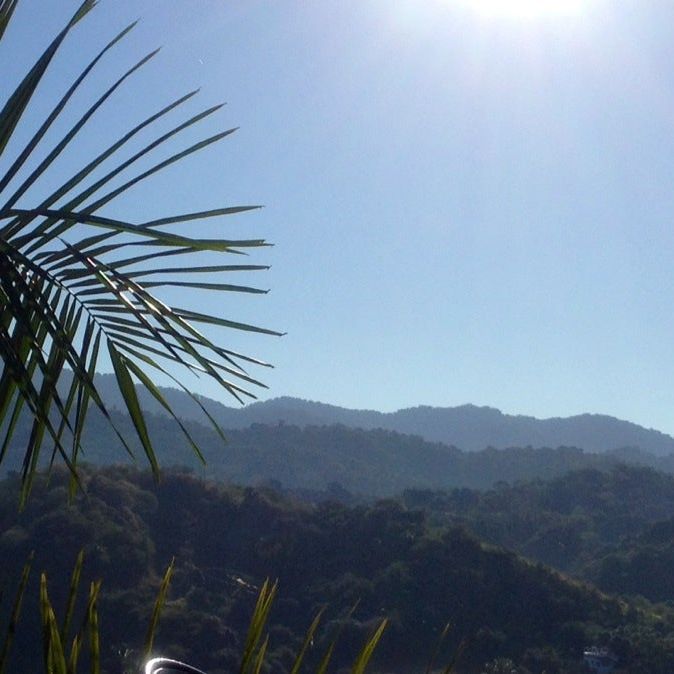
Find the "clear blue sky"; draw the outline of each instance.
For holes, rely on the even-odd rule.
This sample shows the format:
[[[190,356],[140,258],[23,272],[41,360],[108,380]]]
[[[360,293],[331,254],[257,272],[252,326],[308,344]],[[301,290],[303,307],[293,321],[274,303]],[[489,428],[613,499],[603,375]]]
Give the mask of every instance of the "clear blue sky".
[[[587,411],[611,414],[674,433],[674,2],[587,0],[578,13],[525,18],[476,11],[469,0],[341,0],[337,2],[186,0],[103,0],[72,38],[36,102],[36,114],[94,50],[132,19],[143,19],[126,42],[100,70],[80,102],[92,98],[122,67],[157,45],[165,48],[96,121],[80,143],[83,153],[101,147],[126,126],[193,87],[202,86],[198,105],[228,101],[216,121],[204,130],[241,126],[231,139],[108,208],[106,214],[141,218],[226,204],[263,203],[266,209],[224,223],[231,235],[264,236],[277,246],[255,254],[255,262],[272,264],[274,269],[252,280],[273,291],[262,298],[199,297],[196,301],[230,317],[288,331],[283,339],[225,335],[235,346],[274,362],[276,370],[258,372],[272,388],[266,396],[293,395],[346,406],[388,410],[420,404],[448,406],[470,402],[537,416],[564,416]],[[23,0],[16,22],[11,72],[18,75],[75,4]],[[221,398],[216,388],[192,382],[202,393]]]

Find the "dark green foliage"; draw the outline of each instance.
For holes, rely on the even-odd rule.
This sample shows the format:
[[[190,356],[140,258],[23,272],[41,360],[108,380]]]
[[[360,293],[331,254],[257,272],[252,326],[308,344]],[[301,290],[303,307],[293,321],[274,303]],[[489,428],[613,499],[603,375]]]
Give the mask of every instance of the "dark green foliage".
[[[468,642],[459,664],[464,672],[479,672],[486,662],[507,657],[523,668],[534,662],[560,663],[561,671],[571,671],[587,642],[623,638],[625,657],[633,658],[641,646],[671,632],[666,611],[657,619],[650,604],[632,608],[507,552],[486,546],[460,528],[429,528],[423,513],[410,510],[393,500],[349,508],[331,501],[314,506],[288,500],[267,489],[235,488],[203,482],[185,473],[167,473],[159,488],[149,474],[118,467],[81,473],[86,494],[66,506],[67,474],[56,473],[48,490],[40,479],[26,510],[17,516],[15,497],[19,479],[6,480],[0,487],[0,564],[5,567],[35,547],[37,568],[45,568],[50,578],[69,576],[74,545],[85,548],[85,576],[106,579],[99,601],[102,661],[119,667],[138,654],[164,569],[176,554],[175,572],[155,640],[154,651],[192,662],[212,673],[237,671],[248,621],[264,578],[278,578],[280,592],[269,616],[267,660],[271,672],[290,671],[312,619],[324,605],[328,605],[305,658],[307,667],[316,668],[337,634],[341,634],[331,669],[350,665],[384,616],[391,622],[374,657],[373,669],[412,668],[423,672],[447,621],[453,623],[436,661],[443,668],[464,640]],[[31,648],[17,643],[15,671],[31,671]],[[54,588],[52,602],[59,609],[67,604],[67,588]],[[670,656],[656,647],[657,657],[670,666]]]
[[[619,544],[608,549],[588,570],[588,576],[607,591],[642,595],[652,601],[674,601],[674,517],[667,520],[655,523],[636,536],[628,536],[621,540]]]
[[[403,503],[408,507],[424,510],[435,524],[464,526],[482,538],[595,583],[602,589],[613,593],[640,594],[654,601],[674,601],[674,477],[646,468],[618,466],[609,471],[587,470],[575,472],[548,482],[540,481],[510,485],[502,484],[484,493],[463,489],[446,492],[411,490],[404,494]]]
[[[331,491],[327,496],[348,502],[351,497],[365,498],[394,496],[409,488],[448,489],[456,487],[490,488],[499,480],[514,481],[555,478],[577,469],[594,468],[606,470],[619,464],[611,455],[590,454],[574,448],[543,449],[521,448],[464,452],[452,447],[389,431],[352,429],[344,426],[298,427],[283,424],[270,426],[257,424],[245,429],[226,429],[227,444],[216,432],[199,423],[185,422],[186,428],[204,454],[206,467],[193,456],[191,446],[171,419],[146,413],[147,425],[161,452],[163,466],[188,465],[208,477],[255,485],[273,479],[278,487],[291,490],[310,500],[325,498],[320,492]],[[93,409],[89,415],[83,441],[86,449],[82,459],[103,465],[123,458],[119,442],[106,420]],[[134,451],[141,451],[140,445],[133,438],[133,425],[126,415],[112,412],[113,420]],[[30,430],[29,419],[23,419],[15,431],[16,447],[27,440]],[[5,466],[16,469],[21,467],[10,460]]]

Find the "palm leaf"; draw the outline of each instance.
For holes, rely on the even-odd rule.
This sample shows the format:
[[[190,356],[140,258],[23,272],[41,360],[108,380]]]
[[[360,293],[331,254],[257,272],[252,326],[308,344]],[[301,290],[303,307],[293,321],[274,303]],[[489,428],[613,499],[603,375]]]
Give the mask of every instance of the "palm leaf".
[[[88,410],[92,404],[113,423],[94,381],[100,363],[110,363],[143,452],[156,475],[160,464],[135,389],[140,384],[170,413],[198,457],[200,451],[176,413],[167,404],[147,368],[170,378],[187,390],[181,376],[195,373],[213,380],[236,399],[256,398],[250,387],[264,386],[243,365],[268,366],[260,359],[231,350],[196,327],[209,326],[209,334],[225,329],[276,335],[282,334],[223,314],[211,315],[187,306],[170,306],[161,295],[168,290],[263,294],[268,290],[232,281],[231,273],[251,273],[269,268],[263,264],[229,264],[209,259],[213,255],[240,255],[269,244],[262,238],[202,237],[198,223],[239,215],[258,206],[219,205],[171,213],[139,223],[103,212],[121,195],[178,162],[185,161],[235,132],[234,128],[207,134],[187,147],[174,149],[139,173],[128,175],[133,165],[165,145],[175,143],[180,133],[213,118],[222,105],[216,105],[187,116],[119,160],[120,151],[194,98],[196,90],[175,98],[107,144],[104,150],[82,162],[72,175],[61,178],[54,173],[55,159],[72,151],[77,134],[94,120],[96,113],[158,53],[155,49],[120,74],[71,121],[55,125],[67,116],[76,92],[125,40],[134,23],[113,34],[83,66],[74,80],[47,109],[48,113],[23,142],[10,144],[52,60],[76,24],[95,6],[94,0],[84,0],[0,108],[0,155],[12,147],[21,147],[0,176],[0,310],[0,357],[4,363],[0,378],[0,464],[14,448],[14,436],[24,413],[33,416],[29,439],[22,452],[22,503],[27,498],[35,471],[45,462],[43,448],[50,444],[49,465],[59,460],[69,467],[76,481],[78,459]],[[16,8],[16,0],[0,0],[0,40],[4,35]],[[50,142],[50,135],[56,127],[65,128],[62,136]],[[166,264],[163,260],[180,256],[179,264]],[[128,444],[115,427],[115,432],[130,453]],[[28,195],[39,194],[33,203],[25,203]],[[201,404],[208,420],[221,432]],[[46,658],[56,657],[54,646]],[[206,265],[200,255],[209,253]]]
[[[96,3],[92,0],[84,0],[65,27],[57,36],[43,53],[9,98],[0,113],[0,154],[1,156],[37,87],[52,60],[71,28],[89,12]],[[0,37],[4,34],[4,30],[14,8],[12,5],[3,15],[2,31]]]
[[[135,22],[122,31],[102,49],[99,53],[89,64],[68,90],[49,115],[40,128],[34,135],[0,181],[0,192],[5,189],[11,180],[17,173],[31,155],[34,150],[77,89],[91,71],[109,49],[110,49],[128,33],[135,26]]]
[[[0,39],[1,39],[11,19],[13,13],[18,3],[18,0],[0,0]]]

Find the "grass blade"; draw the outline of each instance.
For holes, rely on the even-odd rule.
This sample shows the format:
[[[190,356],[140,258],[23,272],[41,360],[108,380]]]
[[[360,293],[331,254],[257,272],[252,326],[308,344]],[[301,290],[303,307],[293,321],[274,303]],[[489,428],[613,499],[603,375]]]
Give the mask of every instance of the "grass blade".
[[[435,661],[445,640],[447,635],[451,628],[451,623],[447,623],[441,633],[437,641],[428,663],[425,674],[431,674]]]
[[[144,654],[144,660],[147,660],[151,654],[158,625],[161,611],[165,603],[167,594],[174,569],[174,565],[175,559],[172,559],[163,577],[153,609],[150,622],[147,631],[143,650]]]
[[[76,598],[79,585],[84,556],[83,548],[78,554],[72,575],[64,619],[61,631],[61,641],[65,644],[71,624],[74,611]]]
[[[450,674],[455,671],[456,664],[461,657],[468,645],[468,639],[463,639],[459,644],[459,645],[451,660],[443,671],[443,674]]]
[[[253,668],[252,674],[260,674],[263,666],[266,653],[270,637],[266,636],[264,641],[257,654]]]
[[[51,674],[67,674],[67,664],[59,631],[58,626],[52,606],[48,596],[46,575],[42,572],[40,580],[40,607],[43,636],[43,648],[45,663],[45,670]]]
[[[309,647],[313,642],[315,633],[320,623],[323,614],[325,610],[324,606],[315,617],[306,633],[300,650],[297,655],[289,674],[298,674],[302,663]]]
[[[355,661],[352,667],[352,674],[364,674],[366,668],[373,653],[385,630],[389,620],[384,618],[374,632],[372,636],[365,644]]]
[[[328,667],[337,644],[345,626],[348,620],[350,620],[357,608],[361,600],[358,600],[348,612],[342,621],[336,634],[325,653],[321,661],[317,670],[317,674],[326,674]]]
[[[34,557],[34,552],[31,552],[24,566],[14,602],[2,649],[0,653],[0,674],[5,673],[9,656],[14,639],[18,622],[20,617],[23,599],[30,572],[31,567]]]
[[[100,674],[100,639],[98,618],[97,601],[100,584],[92,583],[90,587],[90,600],[87,613],[88,617],[88,625],[90,640],[90,652],[91,674]]]
[[[254,660],[257,647],[261,639],[277,590],[277,582],[272,585],[267,578],[263,584],[260,590],[254,611],[253,612],[242,654],[241,662],[239,670],[239,674],[247,674]]]

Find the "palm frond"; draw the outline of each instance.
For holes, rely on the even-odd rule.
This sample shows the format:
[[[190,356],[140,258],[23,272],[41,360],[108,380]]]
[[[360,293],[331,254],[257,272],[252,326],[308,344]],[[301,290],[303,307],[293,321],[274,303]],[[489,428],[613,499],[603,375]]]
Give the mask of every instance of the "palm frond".
[[[96,385],[95,375],[101,365],[111,366],[145,456],[156,475],[160,466],[135,389],[141,385],[174,418],[198,457],[199,449],[155,384],[156,375],[168,376],[186,390],[182,376],[193,373],[213,380],[236,399],[255,398],[254,389],[265,385],[245,370],[247,365],[268,366],[263,360],[227,348],[198,328],[238,330],[274,335],[281,333],[226,316],[169,304],[161,294],[166,291],[262,294],[268,290],[230,280],[233,272],[251,273],[267,269],[268,265],[203,261],[202,254],[239,255],[270,245],[262,238],[205,238],[193,233],[201,222],[228,218],[260,207],[231,205],[197,209],[138,222],[109,215],[107,209],[119,197],[169,167],[228,137],[236,128],[212,133],[151,163],[151,156],[159,149],[176,142],[183,131],[194,129],[221,109],[221,104],[191,114],[120,160],[120,152],[141,135],[194,99],[196,90],[175,98],[141,121],[129,123],[129,130],[110,142],[103,151],[82,161],[72,176],[55,176],[54,163],[62,155],[74,152],[74,140],[96,115],[158,52],[151,51],[118,76],[88,107],[73,115],[70,109],[75,94],[101,63],[124,45],[133,23],[106,40],[56,101],[33,133],[23,131],[20,123],[55,55],[74,28],[95,5],[94,0],[84,0],[0,108],[0,157],[11,147],[19,147],[0,178],[0,356],[4,365],[0,377],[0,464],[11,451],[22,414],[32,415],[30,434],[22,455],[23,501],[27,498],[35,471],[44,463],[43,449],[50,447],[49,466],[58,459],[71,469],[75,481],[84,425],[91,406],[113,422]],[[16,5],[16,0],[0,0],[0,49]],[[72,115],[64,134],[45,150],[56,121]],[[129,176],[135,163],[150,158],[150,167]],[[32,205],[25,202],[29,194],[40,194],[40,185],[49,185]],[[114,429],[128,452],[128,442]],[[209,421],[222,433],[203,407]]]
[[[1,39],[12,17],[12,15],[18,3],[18,0],[0,0],[0,39]]]

